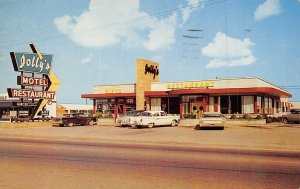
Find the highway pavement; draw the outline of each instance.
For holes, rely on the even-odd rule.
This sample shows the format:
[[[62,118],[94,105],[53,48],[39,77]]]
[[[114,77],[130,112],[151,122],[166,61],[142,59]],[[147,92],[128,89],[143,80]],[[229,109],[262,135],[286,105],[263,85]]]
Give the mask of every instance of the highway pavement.
[[[215,149],[204,147],[169,145],[145,144],[90,141],[59,140],[55,139],[1,138],[0,143],[0,168],[1,172],[0,183],[0,188],[273,188],[300,188],[300,153],[294,153],[283,154],[276,150],[265,151],[245,150],[233,150]]]
[[[204,130],[200,131],[185,127],[161,127],[149,129],[136,129],[107,126],[49,127],[12,127],[0,128],[0,188],[296,188],[300,188],[300,134],[298,125],[268,126],[243,127],[233,126],[226,127],[224,131],[218,130]]]

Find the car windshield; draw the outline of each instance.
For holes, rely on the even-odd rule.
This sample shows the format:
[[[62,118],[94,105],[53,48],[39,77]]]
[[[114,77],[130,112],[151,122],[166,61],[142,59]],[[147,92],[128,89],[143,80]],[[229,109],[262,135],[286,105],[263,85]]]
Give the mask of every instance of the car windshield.
[[[125,116],[137,116],[143,111],[129,111],[124,114],[122,115]]]
[[[140,116],[142,112],[138,111],[139,112],[134,112],[136,113],[132,116]]]
[[[139,115],[142,116],[151,116],[151,113],[147,112],[143,112]]]

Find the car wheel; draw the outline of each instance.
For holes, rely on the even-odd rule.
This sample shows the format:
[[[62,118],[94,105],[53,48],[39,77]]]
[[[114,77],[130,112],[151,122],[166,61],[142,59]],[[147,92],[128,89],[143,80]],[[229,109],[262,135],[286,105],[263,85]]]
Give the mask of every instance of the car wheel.
[[[173,127],[177,126],[176,125],[176,121],[174,120],[172,120],[171,125]]]
[[[148,128],[153,128],[154,127],[154,123],[149,123],[148,126]]]
[[[283,123],[288,123],[288,122],[287,118],[283,118]]]
[[[68,126],[71,127],[75,124],[72,123],[68,123]]]
[[[198,124],[193,128],[196,130],[200,130],[200,125]]]
[[[91,126],[94,125],[94,121],[92,120],[90,121],[89,122],[88,124]]]

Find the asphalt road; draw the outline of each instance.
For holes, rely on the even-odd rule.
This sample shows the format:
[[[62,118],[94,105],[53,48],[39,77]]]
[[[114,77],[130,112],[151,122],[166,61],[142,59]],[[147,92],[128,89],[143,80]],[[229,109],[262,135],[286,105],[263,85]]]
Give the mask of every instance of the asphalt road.
[[[11,138],[0,138],[0,188],[140,188],[238,188],[289,188],[296,189],[300,188],[300,153],[291,153],[283,154],[276,150],[266,151],[222,149],[214,149],[206,147],[197,147],[145,144],[100,142],[95,141],[51,140]]]

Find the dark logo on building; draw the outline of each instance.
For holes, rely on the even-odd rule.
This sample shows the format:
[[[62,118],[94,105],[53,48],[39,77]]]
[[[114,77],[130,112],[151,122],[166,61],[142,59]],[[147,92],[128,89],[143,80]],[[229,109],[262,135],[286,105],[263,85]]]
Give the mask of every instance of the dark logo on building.
[[[153,65],[148,66],[148,64],[146,64],[145,67],[145,76],[147,73],[152,74],[153,74],[153,79],[155,79],[155,77],[159,75],[159,70],[157,66],[154,67]]]

